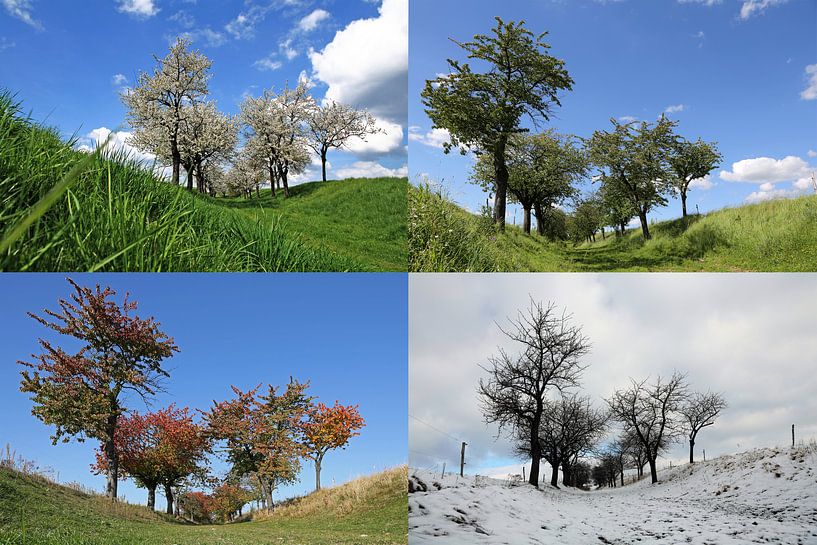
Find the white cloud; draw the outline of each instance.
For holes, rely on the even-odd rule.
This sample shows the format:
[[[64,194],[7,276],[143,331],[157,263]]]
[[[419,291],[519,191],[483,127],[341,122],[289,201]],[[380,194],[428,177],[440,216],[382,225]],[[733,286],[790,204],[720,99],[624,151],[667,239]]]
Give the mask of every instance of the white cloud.
[[[812,150],[808,150],[807,154],[809,158],[810,157],[817,157],[817,151]]]
[[[805,71],[808,81],[808,86],[800,94],[801,99],[806,100],[813,100],[817,99],[817,64],[806,65]]]
[[[148,18],[154,16],[159,12],[159,8],[155,5],[154,0],[118,0],[119,5],[118,9],[119,11],[138,18]]]
[[[767,182],[765,183],[764,183],[759,186],[759,190],[763,192],[769,192],[773,191],[775,187],[772,183]]]
[[[349,166],[342,167],[333,171],[333,176],[340,179],[347,178],[366,178],[389,177],[408,177],[408,167],[405,165],[395,169],[385,167],[378,163],[373,161],[358,161]]]
[[[421,143],[428,146],[442,149],[444,144],[450,141],[450,134],[448,130],[443,128],[435,128],[425,133],[422,133],[420,128],[415,126],[409,127],[409,140]]]
[[[756,14],[761,14],[765,11],[767,7],[783,4],[789,0],[744,0],[740,12],[740,18],[746,20]]]
[[[5,9],[10,15],[39,30],[43,30],[43,25],[32,17],[32,8],[30,0],[2,0],[2,4]]]
[[[752,204],[776,199],[793,198],[802,195],[803,191],[795,189],[788,190],[784,189],[773,189],[768,191],[755,191],[751,193],[745,198],[745,202]],[[770,184],[762,184],[765,185],[772,185]]]
[[[711,176],[708,174],[703,177],[694,179],[689,183],[689,188],[693,188],[703,190],[708,190],[712,188],[716,185],[711,179]]]
[[[116,74],[112,77],[112,84],[116,86],[119,86],[128,83],[128,78],[124,75],[120,73]]]
[[[357,155],[362,157],[375,155],[388,154],[399,150],[403,145],[403,128],[400,124],[377,118],[375,118],[376,127],[381,131],[375,134],[368,135],[365,141],[356,137],[349,140],[343,148]]]
[[[679,104],[675,105],[671,105],[667,107],[664,111],[664,112],[669,114],[681,112],[685,110],[686,106],[683,104]]]
[[[309,32],[315,29],[322,22],[330,17],[330,13],[322,9],[316,9],[309,14],[303,17],[298,23],[297,27],[300,31]]]
[[[690,3],[701,4],[707,6],[712,6],[717,5],[722,3],[722,0],[678,0],[679,3]]]
[[[396,123],[405,124],[407,117],[408,31],[408,0],[383,0],[378,17],[354,21],[336,33],[332,41],[320,51],[310,50],[309,55],[313,70],[313,77],[328,85],[325,98],[338,102],[368,109],[373,115]]]
[[[731,171],[720,171],[719,175],[721,179],[733,182],[766,183],[767,182],[774,183],[795,180],[809,175],[809,166],[804,160],[795,156],[788,156],[779,160],[766,157],[747,159],[733,163]]]
[[[274,58],[275,54],[271,54],[264,58],[257,60],[253,65],[258,69],[264,71],[273,71],[278,69],[282,67],[282,62]]]
[[[619,116],[618,120],[623,123],[630,123],[635,121],[639,118],[633,116],[629,116],[625,115],[626,116]]]
[[[15,47],[16,43],[12,41],[10,41],[6,38],[4,37],[0,37],[0,52]]]
[[[279,49],[282,53],[288,60],[292,60],[298,56],[298,51],[292,47],[292,39],[290,38],[279,43]]]
[[[134,147],[129,143],[132,138],[133,134],[127,131],[121,131],[113,132],[109,129],[105,127],[99,127],[89,132],[85,137],[81,139],[78,148],[83,151],[93,151],[96,147],[104,142],[111,136],[105,151],[109,152],[122,150],[127,153],[129,158],[148,164],[153,163],[156,159],[155,155],[141,151]]]

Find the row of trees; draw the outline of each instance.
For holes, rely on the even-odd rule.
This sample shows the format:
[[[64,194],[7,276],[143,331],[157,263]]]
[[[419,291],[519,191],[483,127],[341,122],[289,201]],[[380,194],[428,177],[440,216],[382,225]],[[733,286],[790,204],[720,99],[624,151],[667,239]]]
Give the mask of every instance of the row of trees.
[[[148,491],[148,506],[154,508],[156,488],[163,486],[169,514],[174,512],[174,498],[180,490],[195,486],[207,486],[215,490],[204,512],[229,520],[249,499],[259,499],[266,508],[273,508],[272,493],[281,484],[296,482],[303,458],[314,461],[316,472],[316,489],[320,489],[320,475],[323,459],[330,450],[344,448],[365,424],[356,405],[326,405],[307,394],[308,384],[292,379],[283,391],[269,384],[261,395],[261,385],[244,393],[233,385],[235,399],[215,403],[196,420],[190,408],[172,406],[142,415],[126,405],[127,393],[147,402],[162,388],[161,379],[169,376],[163,362],[180,350],[154,319],[136,316],[137,303],[126,296],[122,303],[115,302],[112,288],[82,287],[69,278],[73,291],[69,299],[59,299],[57,311],[45,310],[43,315],[29,314],[41,324],[82,344],[78,351],[72,353],[41,338],[42,353],[30,361],[21,361],[21,391],[29,393],[34,403],[32,413],[46,424],[56,426],[52,442],[91,439],[100,441],[93,470],[107,476],[106,495],[116,500],[119,478],[129,478]],[[231,467],[223,479],[210,475],[210,454],[222,453]],[[190,508],[203,496],[192,493],[183,503]]]
[[[538,487],[541,460],[551,465],[551,485],[558,486],[558,470],[562,469],[563,485],[582,486],[590,474],[582,458],[598,458],[601,464],[592,473],[598,485],[614,485],[617,475],[623,480],[624,469],[634,466],[642,476],[644,467],[649,464],[652,482],[657,482],[657,458],[675,441],[684,438],[689,441],[690,463],[694,463],[694,448],[698,433],[704,428],[712,425],[727,404],[721,394],[690,391],[684,375],[676,372],[668,380],[658,376],[653,383],[632,381],[630,388],[618,390],[607,400],[603,409],[594,407],[590,398],[574,392],[586,367],[583,361],[592,346],[580,327],[571,323],[571,316],[557,310],[554,304],[545,305],[531,300],[531,305],[509,321],[509,327],[499,329],[519,350],[513,353],[500,349],[498,354],[489,358],[489,365],[483,367],[489,378],[479,380],[478,391],[484,420],[510,432],[516,453],[531,459],[530,484]],[[605,446],[600,443],[610,435],[613,423],[620,429],[619,436]]]
[[[152,73],[140,72],[135,86],[123,93],[122,99],[128,110],[127,120],[134,131],[132,144],[140,150],[154,154],[161,163],[172,166],[172,184],[179,185],[181,169],[185,169],[187,189],[192,190],[195,183],[201,192],[249,195],[265,183],[269,183],[274,194],[277,186],[288,196],[288,181],[290,176],[303,172],[310,163],[313,152],[322,163],[322,179],[326,182],[326,160],[329,149],[341,148],[353,137],[364,139],[379,131],[372,116],[367,112],[331,100],[319,105],[310,94],[307,82],[301,80],[294,90],[287,86],[279,94],[267,89],[260,97],[247,97],[242,104],[240,116],[222,114],[209,96],[208,84],[212,62],[200,52],[190,49],[190,40],[179,37],[164,58],[155,57],[156,65]]]
[[[675,192],[681,198],[683,217],[687,216],[686,198],[692,181],[705,176],[720,164],[721,157],[715,143],[685,140],[673,132],[677,123],[662,116],[656,123],[640,122],[621,123],[614,119],[612,131],[595,131],[591,137],[583,140],[549,131],[534,135],[522,125],[524,118],[530,118],[536,127],[549,119],[555,106],[560,106],[559,92],[571,90],[574,83],[561,60],[548,53],[550,47],[544,40],[546,33],[536,36],[524,27],[524,21],[505,23],[499,16],[491,35],[475,35],[472,42],[458,43],[470,59],[487,66],[485,71],[474,71],[469,63],[448,59],[449,73],[427,81],[421,95],[427,114],[436,128],[444,128],[450,133],[450,141],[444,144],[445,153],[457,148],[463,153],[471,150],[479,157],[471,179],[494,195],[493,220],[504,230],[507,200],[518,202],[524,210],[523,228],[530,234],[532,208],[536,215],[538,232],[544,235],[552,208],[577,195],[576,181],[586,176],[594,166],[609,213],[602,224],[623,228],[632,218],[639,217],[644,238],[650,238],[647,215],[654,207],[667,205],[667,196]]]

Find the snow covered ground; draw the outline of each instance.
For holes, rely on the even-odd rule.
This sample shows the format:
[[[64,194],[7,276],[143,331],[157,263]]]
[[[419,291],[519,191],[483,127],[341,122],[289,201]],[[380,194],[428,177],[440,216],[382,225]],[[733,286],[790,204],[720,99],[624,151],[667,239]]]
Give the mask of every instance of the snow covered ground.
[[[528,485],[483,477],[449,475],[445,477],[421,470],[410,470],[410,479],[417,491],[409,494],[409,541],[411,545],[432,543],[531,544],[633,544],[637,543],[694,544],[778,543],[793,544],[817,544],[817,447],[762,449],[660,471],[658,484],[652,486],[648,479],[617,489],[586,492],[570,489],[534,488]]]

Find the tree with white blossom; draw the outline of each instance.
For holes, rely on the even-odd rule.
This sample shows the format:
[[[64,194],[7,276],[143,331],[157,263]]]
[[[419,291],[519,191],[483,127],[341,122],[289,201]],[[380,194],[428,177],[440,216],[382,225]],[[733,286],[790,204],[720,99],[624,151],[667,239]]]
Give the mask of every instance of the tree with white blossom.
[[[310,161],[306,133],[306,123],[315,107],[314,99],[309,95],[307,85],[301,81],[295,89],[286,88],[278,95],[269,90],[265,91],[259,98],[249,97],[241,105],[241,118],[246,127],[247,144],[244,152],[250,154],[255,162],[263,164],[274,196],[277,180],[282,184],[285,196],[289,197],[288,184],[288,176],[303,172]]]
[[[149,151],[159,156],[162,149],[166,147],[172,169],[172,182],[178,186],[182,156],[180,138],[191,105],[203,100],[208,91],[207,83],[211,61],[198,51],[188,49],[192,43],[186,38],[178,38],[164,59],[154,56],[157,65],[152,74],[143,72],[139,74],[136,85],[121,96],[128,111],[128,122],[134,130],[139,147],[145,151]]]
[[[308,123],[310,135],[309,146],[321,157],[322,175],[322,180],[326,182],[326,159],[329,149],[343,147],[351,138],[356,137],[365,141],[368,135],[375,134],[380,131],[373,116],[365,110],[358,110],[350,106],[333,101],[328,101],[325,105],[316,107],[308,118]]]

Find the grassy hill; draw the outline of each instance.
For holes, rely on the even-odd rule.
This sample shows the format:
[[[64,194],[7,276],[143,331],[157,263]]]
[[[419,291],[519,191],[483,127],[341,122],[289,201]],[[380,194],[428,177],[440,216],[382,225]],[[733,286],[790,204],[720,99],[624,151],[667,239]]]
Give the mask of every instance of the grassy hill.
[[[55,130],[38,125],[22,113],[19,105],[9,94],[0,92],[0,271],[297,271],[406,270],[405,197],[406,180],[362,180],[335,182],[326,190],[316,183],[292,192],[297,196],[287,203],[273,202],[262,212],[256,205],[265,205],[264,200],[228,201],[190,193],[167,183],[121,153],[91,154],[75,150],[76,140],[63,141]]]
[[[284,198],[280,191],[273,197],[270,189],[262,190],[260,197],[223,199],[217,199],[220,206],[241,211],[248,217],[271,226],[281,218],[289,229],[295,232],[311,247],[324,249],[329,253],[358,262],[364,267],[372,270],[405,271],[407,266],[407,237],[406,226],[408,181],[404,178],[379,178],[305,183],[291,188],[289,198]]]
[[[817,196],[784,199],[716,211],[709,214],[656,223],[649,228],[654,238],[645,242],[638,228],[617,239],[613,236],[577,246],[569,243],[551,242],[537,235],[527,236],[517,227],[507,226],[505,233],[499,233],[488,219],[473,215],[426,188],[411,187],[409,191],[409,270],[414,271],[773,271],[817,271]]]
[[[12,469],[0,467],[0,545],[134,545],[148,543],[152,545],[175,545],[362,544],[386,545],[407,543],[407,514],[406,467],[400,467],[356,480],[293,500],[262,519],[223,525],[196,525],[179,522],[166,515],[153,512],[144,507],[111,502],[101,496],[58,485],[38,476],[25,475]]]

